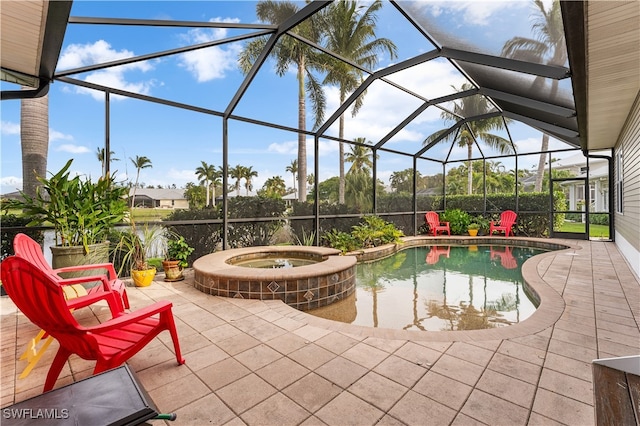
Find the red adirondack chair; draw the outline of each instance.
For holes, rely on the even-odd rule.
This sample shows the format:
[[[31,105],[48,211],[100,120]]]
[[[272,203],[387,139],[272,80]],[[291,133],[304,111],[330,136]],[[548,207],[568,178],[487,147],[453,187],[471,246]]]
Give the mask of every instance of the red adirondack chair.
[[[60,346],[47,375],[44,387],[44,392],[52,389],[64,365],[71,354],[76,354],[83,359],[96,361],[95,374],[120,366],[155,338],[161,331],[168,330],[171,335],[178,364],[186,362],[181,354],[178,337],[172,312],[172,302],[162,301],[130,313],[117,313],[120,305],[117,296],[112,292],[99,292],[78,298],[86,306],[100,300],[106,300],[112,312],[116,312],[113,318],[99,325],[89,326],[80,325],[70,311],[64,296],[62,286],[49,274],[25,259],[12,255],[0,263],[0,274],[3,286],[9,296],[23,314],[33,323],[58,340]]]
[[[490,245],[490,259],[493,260],[499,257],[501,265],[506,269],[514,269],[518,266],[516,258],[513,255],[510,247],[504,247],[503,246],[504,250],[500,250],[494,249],[494,247]]]
[[[506,237],[508,237],[510,233],[513,237],[513,232],[512,228],[516,221],[518,215],[513,211],[507,210],[502,212],[500,218],[500,223],[496,224],[492,221],[490,224],[490,236],[492,236],[494,232],[504,232]]]
[[[448,259],[450,255],[450,246],[432,246],[428,254],[427,255],[425,260],[427,264],[434,264],[438,263],[441,255],[444,255]]]
[[[102,283],[102,287],[97,286],[87,289],[90,294],[99,291],[117,291],[121,297],[124,308],[129,309],[130,307],[128,297],[126,291],[124,282],[117,277],[113,264],[109,263],[83,265],[60,268],[54,270],[47,262],[42,252],[40,245],[26,234],[18,233],[14,239],[13,244],[14,252],[16,256],[23,258],[34,264],[43,271],[51,275],[55,279],[59,280],[59,284],[68,286],[69,282],[57,275],[66,272],[70,272],[98,270],[106,270],[108,274],[108,281]],[[82,277],[82,281],[78,282],[75,279],[73,284],[94,282],[102,279],[100,275]]]
[[[437,236],[438,233],[442,233],[447,232],[448,235],[452,235],[450,233],[449,222],[440,222],[439,215],[437,212],[432,211],[425,213],[425,220],[429,226],[430,232],[433,236]]]

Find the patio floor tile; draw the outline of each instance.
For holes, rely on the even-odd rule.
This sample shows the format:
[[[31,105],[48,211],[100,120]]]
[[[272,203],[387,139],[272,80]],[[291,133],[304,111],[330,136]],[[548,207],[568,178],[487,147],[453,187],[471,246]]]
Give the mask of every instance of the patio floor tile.
[[[502,399],[510,401],[528,409],[531,405],[535,394],[536,387],[532,384],[524,382],[491,370],[486,370],[477,384],[476,389],[479,389]]]
[[[528,415],[528,409],[522,407],[506,400],[497,397],[477,389],[472,392],[461,411],[462,413],[487,424],[494,424],[498,421],[506,425],[523,425],[527,423]]]
[[[409,390],[407,388],[380,375],[374,372],[369,372],[348,388],[348,391],[386,412]]]
[[[427,397],[419,394],[413,391],[409,391],[388,413],[406,424],[415,425],[433,424],[438,425],[448,424],[452,422],[458,412]]]
[[[309,411],[314,413],[336,396],[341,393],[342,389],[333,383],[314,373],[310,373],[283,390],[284,393],[297,403]]]
[[[374,425],[383,417],[385,413],[377,408],[348,392],[342,392],[322,408],[315,413],[315,416],[325,423],[330,424],[350,425],[359,426]]]
[[[230,407],[236,414],[240,414],[252,407],[265,400],[278,391],[275,388],[255,374],[250,374],[239,379],[216,391],[216,393],[224,403]]]
[[[316,373],[345,389],[356,381],[366,373],[368,369],[342,357],[337,357],[324,364],[315,370]]]
[[[413,386],[418,380],[423,377],[428,370],[426,367],[417,365],[395,355],[391,355],[375,367],[373,370],[374,371],[402,385],[409,387]]]
[[[310,417],[310,413],[287,397],[281,393],[277,393],[259,404],[243,413],[240,417],[247,425],[280,425],[285,426],[290,425],[294,426],[299,424],[303,421]]]
[[[429,371],[412,389],[412,390],[432,399],[457,411],[462,407],[473,388],[473,387],[439,374],[433,371]]]

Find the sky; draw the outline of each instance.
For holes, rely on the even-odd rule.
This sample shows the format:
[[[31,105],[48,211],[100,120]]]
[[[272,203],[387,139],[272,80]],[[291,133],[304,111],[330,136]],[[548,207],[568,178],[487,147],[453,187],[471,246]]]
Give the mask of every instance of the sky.
[[[109,136],[114,159],[110,167],[119,181],[135,181],[136,170],[130,159],[140,156],[149,157],[153,167],[141,169],[139,181],[146,185],[183,187],[189,182],[198,182],[195,170],[202,162],[222,166],[222,121],[219,117],[114,95],[110,99],[110,119]],[[221,112],[225,110],[245,78],[236,61],[246,42],[238,42],[72,76],[77,79]],[[251,32],[247,30],[69,24],[56,71],[67,70],[103,62],[153,53]],[[72,171],[96,179],[102,171],[95,151],[105,145],[105,97],[103,93],[56,81],[52,84],[49,94],[49,148],[47,171],[56,172],[72,157]],[[453,36],[460,45],[497,55],[505,41],[516,35],[530,37],[532,2],[511,0],[507,2],[491,1],[414,2],[411,6],[412,13],[427,25],[432,34]],[[254,1],[89,1],[75,0],[70,15],[141,19],[257,23]],[[297,157],[297,134],[231,119],[229,123],[229,166],[242,165],[259,173],[253,182],[254,190],[260,189],[269,177],[280,175],[291,188],[294,178],[286,169]],[[268,61],[241,98],[232,114],[293,128],[297,127],[297,81],[293,66],[282,77],[276,74],[274,61]],[[391,130],[422,102],[385,82],[377,81],[367,90],[362,108],[354,118],[348,113],[345,120],[345,139],[360,137],[375,143]],[[439,58],[392,75],[387,79],[430,99],[455,92],[465,80],[448,61]],[[22,188],[20,137],[20,101],[11,100],[0,103],[1,146],[0,159],[0,194]],[[379,54],[378,70],[435,48],[390,4],[386,2],[377,17],[376,36],[390,39],[397,46],[397,58]],[[454,123],[442,120],[439,109],[429,108],[387,143],[389,149],[414,153],[420,149],[425,137]],[[321,138],[318,149],[320,181],[338,175],[338,143]],[[541,133],[525,125],[514,123],[509,129],[520,153],[533,153],[540,147]],[[380,152],[377,177],[386,183],[393,172],[412,167],[412,157]],[[325,85],[327,102],[325,118],[329,118],[339,105],[338,87]],[[422,160],[417,167],[423,175],[441,172],[441,165]],[[440,160],[448,155],[449,146],[439,145],[424,155]],[[314,139],[307,138],[308,173],[313,173]],[[519,158],[519,167],[530,168],[539,161],[536,154]],[[460,160],[466,158],[466,150],[455,147],[448,158]],[[515,161],[511,158],[501,160],[507,169],[515,168]],[[311,109],[307,107],[307,130],[313,127]],[[551,149],[567,148],[563,142],[552,140]],[[17,90],[15,85],[1,82],[1,90]],[[337,136],[337,125],[332,125],[326,134]]]

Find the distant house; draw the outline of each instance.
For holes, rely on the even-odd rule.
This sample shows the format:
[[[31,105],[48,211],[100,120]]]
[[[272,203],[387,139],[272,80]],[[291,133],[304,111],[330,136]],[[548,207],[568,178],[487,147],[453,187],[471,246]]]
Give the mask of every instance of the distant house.
[[[19,191],[13,191],[15,192],[6,193],[1,195],[0,198],[4,200],[24,200],[23,196],[22,195]]]
[[[590,158],[588,175],[589,209],[592,212],[609,212],[609,172],[607,160],[598,158]],[[586,200],[586,190],[584,181],[570,181],[563,185],[569,202],[568,210],[585,210],[584,207]],[[553,163],[554,170],[566,170],[571,172],[573,176],[583,179],[587,178],[587,167],[586,158],[580,153]],[[594,154],[600,154],[595,151]]]
[[[159,208],[180,209],[189,209],[189,204],[184,195],[184,189],[162,189],[138,188],[135,192],[135,207]],[[131,205],[134,191],[131,187],[129,194],[129,205]]]

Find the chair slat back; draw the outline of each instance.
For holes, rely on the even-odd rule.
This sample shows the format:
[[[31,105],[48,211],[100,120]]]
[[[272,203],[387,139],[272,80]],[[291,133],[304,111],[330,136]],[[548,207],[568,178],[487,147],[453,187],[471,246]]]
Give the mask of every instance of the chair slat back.
[[[500,222],[500,226],[507,227],[512,227],[515,222],[517,218],[517,214],[513,211],[509,210],[507,210],[501,213]]]
[[[430,211],[426,213],[425,217],[428,224],[432,229],[440,225],[440,221],[438,212]]]
[[[61,345],[74,348],[74,352],[84,358],[95,353],[95,343],[80,326],[68,308],[62,287],[48,274],[27,260],[17,256],[10,256],[0,263],[0,274],[3,286],[11,299],[22,313],[33,323],[58,340]]]
[[[39,244],[29,236],[23,233],[18,233],[14,239],[13,246],[15,255],[27,260],[42,270],[53,274],[53,270],[46,260]]]

